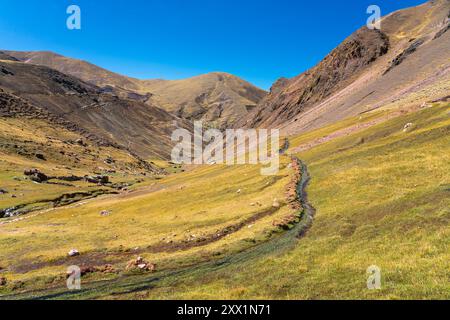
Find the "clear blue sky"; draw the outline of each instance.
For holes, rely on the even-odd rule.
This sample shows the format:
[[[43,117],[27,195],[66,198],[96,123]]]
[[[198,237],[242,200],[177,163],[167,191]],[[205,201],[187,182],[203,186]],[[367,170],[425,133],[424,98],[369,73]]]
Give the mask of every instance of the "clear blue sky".
[[[292,77],[313,66],[350,34],[365,23],[367,19],[366,9],[371,4],[380,5],[383,15],[399,9],[424,3],[424,0],[347,0],[343,1],[269,0],[104,0],[30,0],[24,1],[0,0],[0,48],[14,50],[50,50],[64,55],[89,61],[116,72],[139,78],[154,78],[179,79],[213,71],[223,71],[237,75],[265,89],[281,76]],[[80,5],[82,12],[82,31],[71,31],[66,28],[66,8],[72,4]]]

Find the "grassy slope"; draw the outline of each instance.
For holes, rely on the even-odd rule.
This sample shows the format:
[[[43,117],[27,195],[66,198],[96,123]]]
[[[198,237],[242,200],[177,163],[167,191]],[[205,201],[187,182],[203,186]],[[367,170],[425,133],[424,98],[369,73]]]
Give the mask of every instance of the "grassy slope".
[[[0,194],[0,209],[26,205],[25,209],[41,208],[45,211],[54,210],[52,201],[64,195],[70,195],[61,201],[80,201],[88,196],[79,194],[93,192],[97,195],[118,191],[110,186],[101,186],[83,181],[70,182],[52,179],[50,183],[37,184],[33,182],[23,175],[25,169],[36,168],[50,176],[82,176],[108,173],[111,183],[123,183],[130,184],[130,190],[142,184],[148,184],[155,180],[155,176],[146,171],[137,160],[125,151],[110,147],[98,147],[84,140],[87,144],[83,146],[74,142],[81,136],[60,127],[40,120],[29,120],[5,118],[0,118],[0,188],[6,190],[7,194]],[[15,221],[17,217],[0,219],[0,273],[2,277],[6,273],[4,269],[15,264],[18,260],[12,261],[11,256],[21,257],[23,252],[33,256],[39,251],[33,252],[34,246],[39,243],[38,236],[49,237],[41,232],[46,226],[51,234],[59,225],[47,219],[37,220],[37,224],[32,228],[28,229],[20,228]],[[18,217],[33,220],[37,212],[32,212],[26,215]],[[114,163],[108,164],[103,161],[108,157],[114,158]],[[37,159],[34,154],[43,154],[47,160]],[[55,242],[49,242],[43,249],[54,246]],[[71,194],[78,194],[71,199]],[[146,176],[141,175],[146,172]]]
[[[313,179],[309,191],[309,198],[319,211],[311,231],[288,251],[279,251],[276,246],[263,254],[243,259],[237,258],[220,268],[206,264],[183,274],[162,273],[157,280],[147,276],[131,281],[131,293],[113,296],[123,298],[223,298],[227,299],[256,298],[291,299],[357,298],[449,298],[449,237],[450,201],[449,104],[393,119],[363,131],[331,141],[297,155],[306,161]],[[153,193],[132,194],[124,198],[110,197],[75,208],[67,208],[2,228],[0,244],[11,264],[24,261],[35,255],[38,261],[63,256],[74,243],[82,250],[114,249],[121,245],[128,248],[156,243],[177,233],[174,242],[190,233],[205,234],[256,213],[271,204],[273,199],[282,197],[288,171],[283,169],[279,180],[267,181],[256,167],[200,167],[165,179],[148,188],[155,188]],[[261,236],[275,218],[287,213],[284,206],[280,212],[213,244],[170,254],[143,253],[144,257],[159,264],[159,268],[173,268],[245,247]],[[366,269],[371,265],[381,266],[383,290],[378,291],[366,290]],[[56,275],[64,271],[62,266],[52,266],[24,274],[10,273],[6,275],[14,280],[28,280],[40,276]],[[356,118],[308,134],[307,140],[312,140],[362,120]],[[127,280],[106,284],[106,291],[99,290],[97,297],[110,297],[107,292],[121,291]],[[99,216],[99,210],[111,209],[113,214],[105,219]],[[306,140],[299,137],[291,140],[292,149]],[[60,222],[58,229],[45,225],[45,221]],[[404,124],[414,123],[414,130],[403,132]],[[258,201],[264,204],[262,208],[251,207],[249,203]],[[24,242],[37,251],[24,250]],[[136,291],[136,285],[145,286]],[[59,247],[49,247],[57,242]],[[111,236],[118,233],[118,240]]]
[[[449,298],[449,262],[450,179],[449,174],[450,164],[449,105],[433,108],[395,119],[359,133],[330,142],[298,155],[308,163],[313,178],[309,193],[310,200],[319,209],[314,224],[307,236],[300,240],[296,249],[280,256],[267,257],[241,265],[187,280],[182,283],[168,282],[148,292],[146,298],[211,298],[240,299],[245,298],[305,299],[350,298],[362,299],[429,298]],[[378,265],[382,270],[382,291],[369,291],[366,287],[366,269],[372,265]],[[416,127],[412,132],[404,133],[403,128],[408,121],[414,123]],[[132,293],[126,298],[137,297]],[[360,145],[361,138],[366,141]]]
[[[222,255],[227,252],[244,248],[265,237],[265,231],[273,229],[272,222],[289,214],[290,210],[283,202],[285,187],[290,179],[290,170],[284,166],[279,175],[274,177],[260,176],[258,166],[223,167],[219,166],[210,167],[206,166],[151,183],[133,193],[109,196],[93,201],[87,201],[80,205],[70,206],[43,213],[26,220],[11,224],[0,226],[0,248],[2,264],[10,269],[4,275],[12,281],[28,281],[39,277],[51,282],[57,277],[64,274],[68,261],[62,265],[54,262],[65,258],[70,248],[77,248],[85,257],[94,256],[98,261],[111,262],[119,269],[123,270],[127,261],[140,255],[158,265],[158,269],[183,265],[196,261]],[[247,225],[224,240],[172,253],[168,252],[154,253],[144,250],[149,246],[165,244],[169,241],[176,243],[182,242],[192,235],[198,238],[214,234],[223,229],[272,208],[274,199],[279,199],[282,207],[273,213]],[[105,218],[99,214],[104,210],[109,210],[112,214]],[[132,254],[137,246],[140,252]],[[32,264],[42,264],[38,269]],[[120,257],[123,252],[130,252]]]
[[[67,176],[72,174],[80,176],[91,174],[100,167],[112,169],[103,162],[107,155],[113,156],[119,162],[124,165],[133,164],[133,159],[125,153],[112,148],[81,147],[75,144],[63,144],[64,139],[74,141],[81,137],[76,134],[51,125],[42,121],[32,120],[22,121],[24,120],[1,118],[0,123],[0,187],[7,190],[8,194],[0,195],[0,208],[6,208],[23,204],[38,202],[42,200],[53,199],[65,193],[99,189],[97,186],[83,182],[74,182],[72,186],[49,184],[35,184],[23,176],[24,169],[36,168],[51,176]],[[42,154],[48,159],[45,161],[37,159],[34,154]],[[20,152],[24,155],[20,156],[16,152]],[[71,155],[76,154],[78,159]],[[64,155],[59,152],[64,151]]]

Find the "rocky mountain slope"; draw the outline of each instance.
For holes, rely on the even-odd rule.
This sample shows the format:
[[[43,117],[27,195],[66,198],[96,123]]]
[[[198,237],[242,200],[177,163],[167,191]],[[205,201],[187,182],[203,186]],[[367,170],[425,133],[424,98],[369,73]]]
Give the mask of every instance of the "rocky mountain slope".
[[[228,127],[257,107],[256,106],[267,93],[261,90],[237,77],[226,73],[210,73],[208,74],[182,80],[169,81],[161,80],[151,80],[143,82],[145,88],[154,94],[152,101],[180,117],[192,120],[203,120],[217,127],[222,128]]]
[[[90,139],[100,144],[121,146],[144,158],[169,158],[172,145],[170,140],[171,132],[178,126],[189,126],[186,122],[154,106],[137,101],[118,97],[104,92],[96,86],[85,82],[47,67],[8,60],[0,60],[0,88],[4,94],[9,96],[1,106],[2,112],[8,112],[8,108],[15,108],[13,114],[42,118],[53,119],[58,123],[63,124],[68,128],[81,132]]]
[[[123,98],[136,100],[150,104],[155,104],[166,110],[186,119],[208,121],[212,126],[223,127],[230,126],[243,116],[252,111],[266,94],[266,92],[239,78],[226,73],[211,73],[187,79],[170,81],[166,80],[140,80],[120,75],[109,71],[84,61],[69,58],[50,52],[28,52],[7,51],[3,53],[28,64],[43,65],[73,76],[100,87],[105,91],[113,93]]]
[[[450,90],[450,39],[449,26],[450,0],[437,0],[428,2],[420,6],[398,11],[383,18],[380,30],[373,30],[363,27],[348,38],[315,67],[292,79],[280,79],[272,88],[270,93],[253,112],[237,123],[237,126],[256,127],[282,127],[286,134],[293,134],[317,128],[344,118],[382,107],[392,108],[417,104],[439,99],[447,95]]]

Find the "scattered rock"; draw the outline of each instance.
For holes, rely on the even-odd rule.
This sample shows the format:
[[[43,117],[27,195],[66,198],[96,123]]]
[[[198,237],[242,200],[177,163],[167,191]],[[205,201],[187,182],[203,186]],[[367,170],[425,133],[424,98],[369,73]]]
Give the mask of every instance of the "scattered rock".
[[[115,162],[115,160],[111,157],[110,156],[106,158],[104,162],[107,164],[114,164]]]
[[[36,158],[41,160],[46,161],[46,159],[44,155],[39,153],[37,154],[35,154],[35,156]]]
[[[41,183],[45,182],[49,180],[49,177],[45,174],[41,172],[37,169],[32,169],[30,170],[26,170],[24,171],[24,175],[30,177],[30,180],[35,181],[33,182]]]
[[[126,267],[127,272],[128,271],[135,270],[147,271],[150,272],[154,272],[156,269],[156,265],[145,260],[141,257],[137,257],[139,258],[129,261]]]
[[[108,216],[112,213],[110,212],[112,211],[105,210],[101,211],[100,215],[103,216]]]
[[[112,273],[116,272],[115,268],[111,265],[110,264],[106,264],[106,265],[98,267],[96,267],[96,268],[98,272],[107,273]]]
[[[109,264],[105,264],[107,265],[99,266],[81,266],[80,269],[80,275],[83,276],[94,273],[114,273],[116,272],[115,268],[111,265]],[[66,276],[69,277],[73,274],[71,272],[67,272]]]
[[[276,220],[272,222],[272,225],[276,227],[280,228],[284,230],[288,230],[292,228],[299,220],[299,217],[294,214],[291,214],[285,217],[280,220]]]
[[[87,176],[86,175],[85,180],[90,183],[101,184],[105,184],[109,183],[109,177],[104,175],[99,175],[95,176]]]
[[[430,104],[426,102],[422,103],[421,107],[422,109],[432,107],[432,104]]]
[[[404,127],[403,132],[407,132],[411,130],[412,128],[413,130],[414,124],[412,123],[407,123]]]
[[[75,143],[81,146],[87,147],[86,146],[88,145],[83,141],[84,140],[80,138],[76,140]]]
[[[80,272],[81,276],[83,276],[87,274],[94,273],[96,272],[96,267],[90,266],[83,266],[80,268]]]
[[[55,177],[55,179],[63,181],[72,182],[80,181],[84,179],[83,177],[80,177],[72,175],[70,176],[63,176]]]
[[[71,257],[79,256],[80,254],[78,250],[74,249],[73,249],[68,252],[68,256]]]
[[[280,204],[277,199],[275,199],[272,206],[275,208],[280,208],[281,205]]]

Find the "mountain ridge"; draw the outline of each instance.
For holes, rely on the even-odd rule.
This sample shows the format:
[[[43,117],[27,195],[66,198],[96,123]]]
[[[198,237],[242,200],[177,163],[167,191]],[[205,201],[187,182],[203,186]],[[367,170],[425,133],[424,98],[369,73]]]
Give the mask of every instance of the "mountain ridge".
[[[257,105],[266,94],[265,91],[238,77],[225,72],[213,72],[179,80],[151,79],[143,80],[125,76],[108,70],[85,61],[66,57],[49,51],[35,51],[27,52],[3,50],[3,53],[28,64],[34,64],[46,66],[76,77],[101,88],[108,92],[113,93],[123,98],[136,100],[151,104],[156,104],[167,111],[172,112],[183,118],[191,120],[203,120],[214,126],[222,128],[231,126],[240,118]]]
[[[397,108],[401,105],[409,106],[420,104],[445,96],[449,89],[449,62],[450,42],[448,33],[450,10],[450,0],[437,0],[427,2],[419,6],[397,11],[382,18],[380,31],[369,31],[366,26],[358,30],[350,36],[313,68],[291,79],[281,78],[275,83],[270,92],[262,101],[257,109],[237,123],[236,127],[279,127],[286,136],[316,129],[340,120],[382,107]],[[369,61],[367,65],[346,77],[346,69],[328,68],[334,64],[333,56],[342,57],[337,61],[345,66],[360,63],[363,57],[353,56],[351,41],[359,34],[377,33],[388,40],[389,46],[386,51]],[[362,49],[371,49],[374,45],[373,41],[363,41]],[[337,76],[341,81],[324,83],[323,79],[332,79]],[[313,80],[320,79],[316,85]]]
[[[77,78],[47,67],[14,61],[1,60],[0,69],[5,71],[0,73],[0,89],[7,94],[19,97],[27,104],[36,107],[49,113],[58,119],[63,119],[82,129],[84,134],[99,143],[119,145],[135,153],[144,158],[157,158],[168,159],[172,148],[171,133],[178,125],[182,127],[190,127],[187,122],[153,105],[145,104],[139,101],[125,99],[104,92],[99,87],[85,82]],[[2,105],[2,110],[6,110],[7,105]]]

